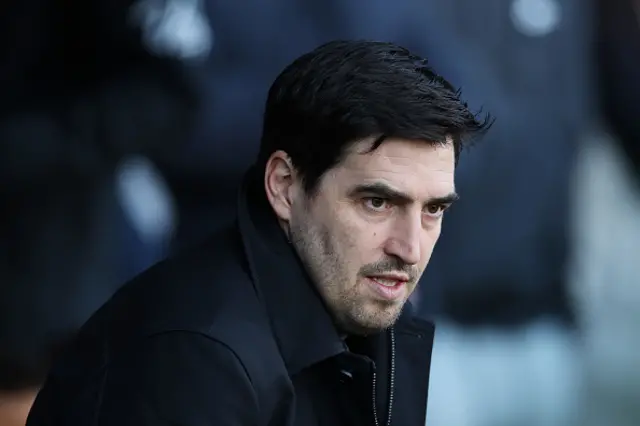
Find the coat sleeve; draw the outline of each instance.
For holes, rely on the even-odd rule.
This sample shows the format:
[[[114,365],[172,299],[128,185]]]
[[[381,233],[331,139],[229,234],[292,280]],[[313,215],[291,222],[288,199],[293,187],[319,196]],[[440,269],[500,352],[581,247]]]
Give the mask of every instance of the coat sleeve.
[[[114,360],[103,379],[96,424],[102,426],[162,426],[166,425],[197,426],[252,426],[258,424],[258,401],[250,380],[242,364],[233,351],[225,345],[206,336],[187,332],[170,332],[152,337],[140,348],[120,360]]]

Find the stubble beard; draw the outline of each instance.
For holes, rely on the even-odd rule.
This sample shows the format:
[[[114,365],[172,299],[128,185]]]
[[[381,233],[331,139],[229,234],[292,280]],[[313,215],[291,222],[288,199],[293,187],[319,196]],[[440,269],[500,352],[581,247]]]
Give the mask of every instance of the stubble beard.
[[[375,334],[389,328],[395,323],[401,312],[402,306],[392,306],[381,301],[369,300],[361,292],[361,283],[349,283],[348,265],[342,263],[340,253],[334,246],[329,230],[306,223],[291,222],[289,230],[290,240],[302,262],[341,334],[356,335],[364,335]],[[394,308],[393,314],[387,311]]]

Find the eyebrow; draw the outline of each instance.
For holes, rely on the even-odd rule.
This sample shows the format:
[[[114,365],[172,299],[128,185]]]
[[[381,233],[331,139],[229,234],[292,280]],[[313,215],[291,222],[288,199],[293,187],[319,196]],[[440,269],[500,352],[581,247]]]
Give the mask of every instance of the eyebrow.
[[[406,204],[414,201],[412,197],[383,183],[377,182],[378,183],[362,184],[355,187],[350,191],[350,196],[361,196],[365,195],[383,198]],[[452,192],[444,196],[430,198],[425,204],[425,206],[440,205],[449,205],[458,200],[459,196],[456,192]]]

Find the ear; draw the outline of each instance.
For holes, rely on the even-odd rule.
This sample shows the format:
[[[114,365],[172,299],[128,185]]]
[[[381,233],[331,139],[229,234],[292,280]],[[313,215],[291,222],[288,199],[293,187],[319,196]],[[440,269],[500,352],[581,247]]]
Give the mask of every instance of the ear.
[[[280,221],[288,222],[291,218],[292,204],[296,189],[297,175],[294,167],[287,153],[283,151],[276,151],[271,155],[266,163],[264,181],[266,196],[276,215]]]

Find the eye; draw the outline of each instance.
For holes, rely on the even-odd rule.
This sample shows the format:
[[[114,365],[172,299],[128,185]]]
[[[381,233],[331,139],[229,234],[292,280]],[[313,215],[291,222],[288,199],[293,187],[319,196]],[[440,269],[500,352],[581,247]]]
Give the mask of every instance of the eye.
[[[433,204],[435,205],[430,205],[426,207],[425,211],[428,216],[432,217],[437,218],[443,215],[444,211],[448,208],[448,205],[440,204]]]
[[[363,200],[366,208],[372,211],[377,212],[382,212],[390,208],[390,204],[386,199],[379,197],[368,197]]]

